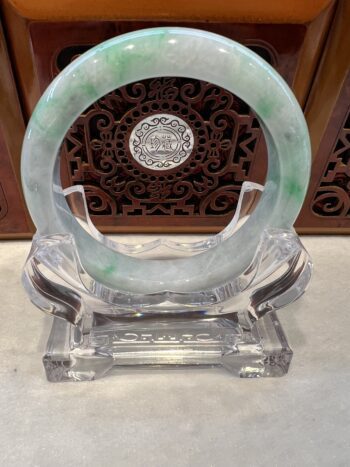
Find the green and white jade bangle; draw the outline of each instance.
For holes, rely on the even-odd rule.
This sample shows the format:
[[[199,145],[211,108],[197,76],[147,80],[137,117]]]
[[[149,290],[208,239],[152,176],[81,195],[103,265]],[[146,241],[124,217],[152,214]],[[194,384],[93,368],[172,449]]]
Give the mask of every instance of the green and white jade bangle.
[[[22,179],[26,201],[31,215],[40,235],[71,233],[74,237],[82,265],[91,277],[107,287],[125,292],[146,294],[163,291],[190,292],[204,290],[231,280],[239,275],[251,262],[263,231],[268,228],[290,229],[303,203],[308,183],[310,168],[310,147],[307,127],[301,110],[290,89],[278,74],[262,59],[245,47],[226,38],[200,30],[168,27],[143,30],[116,37],[97,46],[82,55],[61,72],[44,93],[34,111],[26,132],[22,154]],[[57,154],[66,132],[82,111],[99,98],[114,89],[135,81],[159,76],[179,76],[204,80],[223,87],[237,95],[253,108],[259,117],[268,146],[268,171],[265,189],[258,205],[246,223],[232,236],[217,246],[195,256],[172,260],[153,260],[137,259],[114,251],[88,234],[73,216],[61,207],[54,192],[60,184]]]

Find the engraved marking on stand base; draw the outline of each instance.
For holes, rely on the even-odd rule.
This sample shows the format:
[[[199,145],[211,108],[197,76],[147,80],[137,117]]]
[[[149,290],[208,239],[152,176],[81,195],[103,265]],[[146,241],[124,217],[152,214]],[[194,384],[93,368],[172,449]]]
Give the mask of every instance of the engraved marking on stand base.
[[[192,131],[187,123],[180,118],[174,115],[162,113],[146,117],[135,126],[130,136],[129,143],[130,152],[136,161],[144,167],[154,170],[169,170],[178,166],[188,159],[192,152],[194,144],[194,137]]]

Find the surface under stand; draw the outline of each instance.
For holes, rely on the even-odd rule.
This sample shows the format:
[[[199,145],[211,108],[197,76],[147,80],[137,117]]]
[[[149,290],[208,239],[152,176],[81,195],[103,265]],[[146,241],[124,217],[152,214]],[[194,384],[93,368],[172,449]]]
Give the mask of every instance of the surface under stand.
[[[181,294],[167,291],[146,295],[131,295],[122,291],[108,289],[91,278],[82,267],[73,237],[65,234],[46,236],[36,235],[23,274],[23,283],[33,303],[41,309],[55,317],[43,360],[48,381],[74,381],[91,380],[101,377],[113,368],[118,371],[126,367],[197,366],[221,366],[233,374],[242,377],[282,376],[287,372],[293,354],[274,311],[300,298],[310,279],[312,265],[308,254],[294,231],[271,229],[263,232],[252,262],[241,274],[230,282],[201,291]],[[160,238],[143,244],[136,239],[134,243],[116,242],[101,235],[93,226],[88,216],[83,188],[73,186],[63,192],[71,209],[80,223],[96,238],[123,253],[144,258],[181,257],[200,253],[231,236],[247,219],[263,188],[259,185],[247,182],[243,186],[235,215],[230,224],[218,235],[190,243]]]

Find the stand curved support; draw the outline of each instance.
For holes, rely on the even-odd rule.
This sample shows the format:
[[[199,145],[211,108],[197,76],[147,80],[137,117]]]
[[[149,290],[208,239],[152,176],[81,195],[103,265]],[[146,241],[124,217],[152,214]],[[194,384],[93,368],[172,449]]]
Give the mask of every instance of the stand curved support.
[[[275,311],[293,302],[302,295],[310,279],[312,266],[309,256],[293,230],[270,229],[263,232],[252,262],[241,275],[224,284],[205,290],[189,293],[180,293],[169,290],[146,295],[126,293],[115,288],[110,290],[89,276],[82,266],[73,236],[69,234],[44,236],[36,235],[23,274],[23,284],[33,303],[39,308],[55,317],[44,361],[48,379],[53,381],[94,379],[103,375],[112,368],[139,365],[219,365],[242,377],[275,376],[284,374],[288,369],[292,353],[287,343]],[[90,233],[101,241],[109,242],[115,248],[142,257],[153,255],[180,255],[196,254],[212,247],[237,230],[246,221],[247,211],[258,199],[263,187],[247,182],[243,187],[235,217],[223,232],[215,236],[189,243],[159,239],[141,244],[114,242],[102,236],[92,225],[88,215],[84,196],[80,187],[68,189],[65,194],[75,215]]]

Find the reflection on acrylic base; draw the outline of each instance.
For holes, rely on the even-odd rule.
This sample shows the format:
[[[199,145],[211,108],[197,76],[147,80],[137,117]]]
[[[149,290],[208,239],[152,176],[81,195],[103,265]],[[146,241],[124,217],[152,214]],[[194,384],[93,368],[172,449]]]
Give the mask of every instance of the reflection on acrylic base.
[[[44,359],[44,365],[49,381],[72,381],[91,380],[101,377],[113,368],[121,370],[127,367],[186,367],[221,366],[233,374],[242,377],[282,376],[287,372],[293,354],[274,311],[291,303],[302,295],[310,279],[312,265],[309,257],[294,230],[269,229],[262,232],[252,263],[229,282],[212,286],[205,290],[181,293],[168,290],[150,294],[131,294],[122,290],[108,288],[94,280],[83,268],[72,235],[66,234],[43,236],[36,235],[23,274],[23,283],[33,303],[42,310],[55,316]],[[235,233],[248,218],[263,190],[262,186],[247,181],[242,188],[235,216],[230,223],[221,233],[207,238],[184,242],[177,236],[173,239],[158,239],[142,243],[135,236],[133,244],[109,239],[98,232],[92,224],[88,215],[83,187],[71,187],[63,192],[78,222],[97,239],[119,252],[144,259],[178,258],[199,254],[215,246]]]

